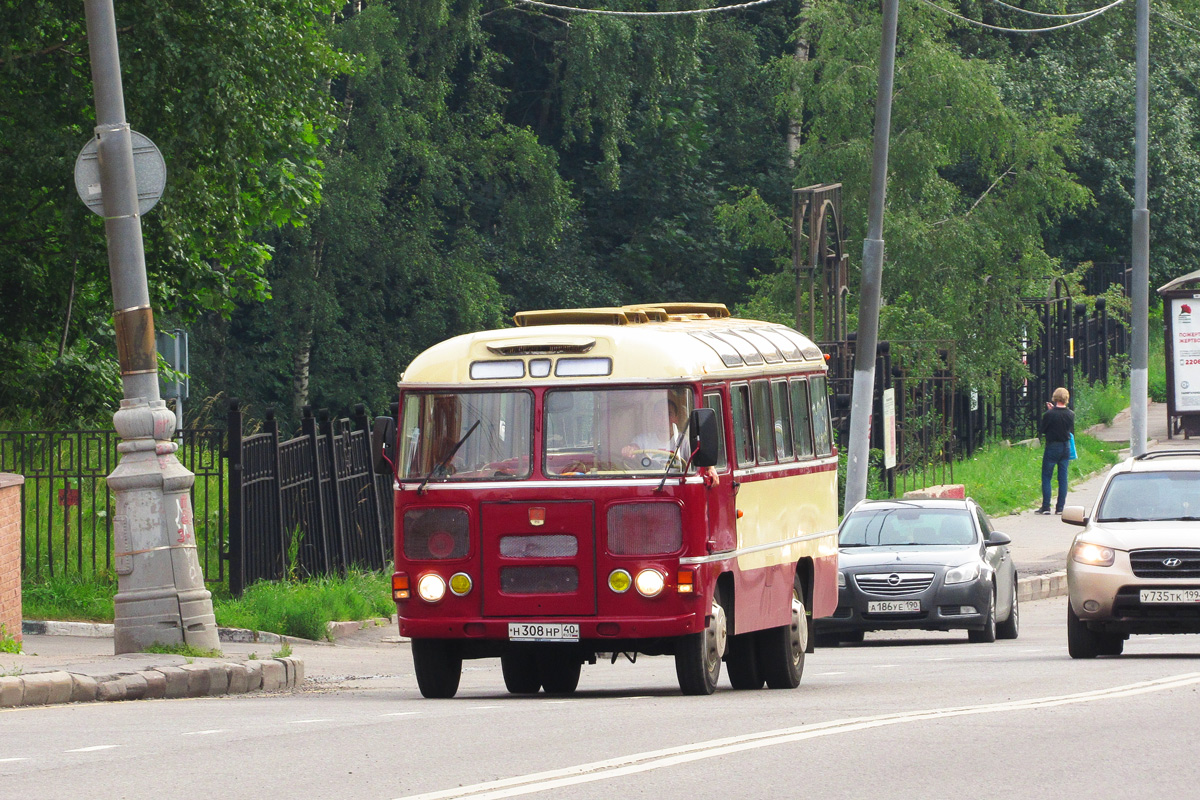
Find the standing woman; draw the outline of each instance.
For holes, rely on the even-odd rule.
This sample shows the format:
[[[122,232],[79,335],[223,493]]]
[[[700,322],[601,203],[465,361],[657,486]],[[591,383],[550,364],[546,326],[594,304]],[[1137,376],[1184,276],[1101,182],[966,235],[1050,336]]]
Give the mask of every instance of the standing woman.
[[[1058,472],[1058,490],[1055,514],[1061,514],[1066,501],[1069,461],[1069,447],[1068,440],[1074,430],[1074,413],[1066,407],[1069,400],[1069,391],[1065,388],[1059,387],[1052,393],[1052,402],[1047,402],[1047,410],[1040,421],[1039,432],[1044,441],[1044,448],[1042,462],[1042,502],[1037,514],[1050,515],[1051,482],[1056,465]]]

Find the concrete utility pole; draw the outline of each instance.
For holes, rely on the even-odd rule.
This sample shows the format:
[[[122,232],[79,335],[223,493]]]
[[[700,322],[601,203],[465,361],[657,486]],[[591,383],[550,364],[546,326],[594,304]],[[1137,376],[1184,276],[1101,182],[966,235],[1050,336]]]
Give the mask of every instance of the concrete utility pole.
[[[898,0],[883,0],[883,30],[876,105],[867,236],[864,241],[857,338],[844,506],[847,511],[866,496],[868,473],[870,421],[872,410],[884,251],[883,226],[898,13]]]
[[[1147,451],[1148,381],[1148,332],[1149,266],[1149,218],[1147,192],[1148,186],[1148,118],[1149,0],[1137,0],[1136,16],[1135,207],[1132,214],[1132,324],[1130,395],[1131,427],[1130,442],[1132,455],[1137,456]]]
[[[125,116],[113,0],[85,0],[89,47],[96,102],[98,160],[115,312],[114,317],[124,397],[113,421],[122,440],[118,447],[121,462],[107,480],[116,497],[116,514],[113,519],[118,590],[115,599],[115,653],[136,652],[156,642],[216,649],[219,643],[210,594],[205,588],[196,550],[190,495],[194,477],[176,458],[173,437],[175,418],[159,395],[153,316],[150,307],[130,131]]]

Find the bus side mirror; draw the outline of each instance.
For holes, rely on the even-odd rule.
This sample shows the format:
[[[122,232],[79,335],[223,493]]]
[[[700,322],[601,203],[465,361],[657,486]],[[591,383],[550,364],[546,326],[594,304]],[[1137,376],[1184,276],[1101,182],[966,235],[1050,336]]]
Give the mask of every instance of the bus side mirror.
[[[393,452],[396,435],[396,427],[394,419],[390,417],[378,417],[374,420],[371,437],[372,466],[374,474],[385,475],[395,475]]]
[[[694,465],[700,468],[714,466],[719,462],[719,422],[715,410],[710,408],[698,408],[691,412],[689,424],[689,436],[691,449],[694,453],[692,461]]]

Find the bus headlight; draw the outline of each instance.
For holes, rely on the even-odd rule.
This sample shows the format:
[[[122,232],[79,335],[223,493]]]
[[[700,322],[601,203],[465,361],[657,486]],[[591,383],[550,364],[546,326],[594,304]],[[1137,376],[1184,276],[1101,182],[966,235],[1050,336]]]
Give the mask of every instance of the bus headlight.
[[[429,573],[419,578],[417,589],[419,596],[424,600],[430,603],[435,603],[440,601],[444,596],[446,592],[446,583],[441,576],[434,573]]]
[[[655,597],[661,593],[665,586],[665,578],[661,572],[653,569],[645,569],[638,573],[636,577],[635,584],[637,591],[643,596],[649,598]]]
[[[630,588],[632,581],[630,574],[625,569],[618,569],[609,574],[608,580],[608,584],[611,590],[617,593],[624,593]]]
[[[469,575],[460,572],[455,574],[450,578],[449,585],[450,591],[457,596],[463,596],[470,592],[473,584]]]

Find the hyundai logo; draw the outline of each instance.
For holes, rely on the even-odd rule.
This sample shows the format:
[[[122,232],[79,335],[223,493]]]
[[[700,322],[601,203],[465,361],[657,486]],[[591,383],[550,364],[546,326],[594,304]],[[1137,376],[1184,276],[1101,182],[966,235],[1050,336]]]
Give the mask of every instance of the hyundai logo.
[[[898,574],[894,573],[889,575],[887,579],[889,585],[894,586],[901,584],[901,578]]]
[[[1163,560],[1162,562],[1165,567],[1170,568],[1174,568],[1179,567],[1182,563],[1182,559],[1174,557],[1170,557]]]

